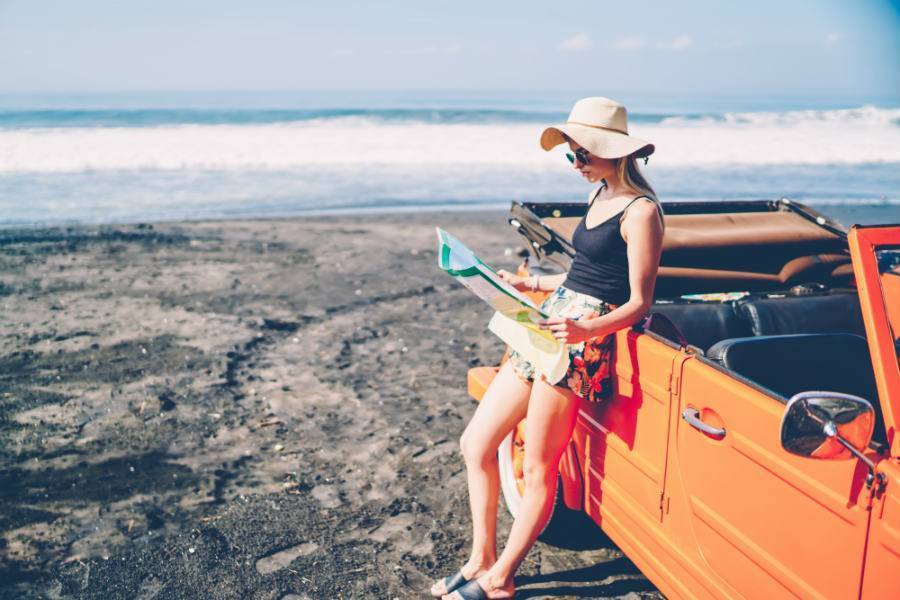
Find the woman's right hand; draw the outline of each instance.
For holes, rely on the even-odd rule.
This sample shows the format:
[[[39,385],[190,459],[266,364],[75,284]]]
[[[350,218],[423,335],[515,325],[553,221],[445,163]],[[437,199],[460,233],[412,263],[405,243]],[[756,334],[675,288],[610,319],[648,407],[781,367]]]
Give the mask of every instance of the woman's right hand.
[[[532,281],[530,277],[524,277],[514,274],[500,268],[497,272],[501,279],[507,282],[519,291],[532,291],[531,285]]]

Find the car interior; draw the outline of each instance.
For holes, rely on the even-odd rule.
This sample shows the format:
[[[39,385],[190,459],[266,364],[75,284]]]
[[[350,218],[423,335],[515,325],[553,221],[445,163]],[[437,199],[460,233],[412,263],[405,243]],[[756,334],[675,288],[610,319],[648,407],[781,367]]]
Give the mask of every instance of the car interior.
[[[676,343],[687,343],[700,358],[734,373],[785,400],[802,391],[820,390],[851,394],[867,400],[872,404],[876,419],[873,441],[879,448],[886,444],[886,434],[878,400],[874,376],[856,290],[831,290],[813,295],[760,294],[729,302],[656,303],[651,313],[664,315],[670,323],[650,329]]]

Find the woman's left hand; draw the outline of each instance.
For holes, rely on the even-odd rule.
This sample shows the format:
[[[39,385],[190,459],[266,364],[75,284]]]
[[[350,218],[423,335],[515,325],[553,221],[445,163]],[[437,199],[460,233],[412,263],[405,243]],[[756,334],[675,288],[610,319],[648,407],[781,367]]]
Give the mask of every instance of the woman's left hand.
[[[589,324],[589,319],[600,314],[595,312],[586,316],[579,320],[570,319],[562,317],[551,317],[547,319],[538,321],[538,326],[542,329],[552,331],[552,335],[558,340],[567,344],[577,344],[598,336],[596,332]]]

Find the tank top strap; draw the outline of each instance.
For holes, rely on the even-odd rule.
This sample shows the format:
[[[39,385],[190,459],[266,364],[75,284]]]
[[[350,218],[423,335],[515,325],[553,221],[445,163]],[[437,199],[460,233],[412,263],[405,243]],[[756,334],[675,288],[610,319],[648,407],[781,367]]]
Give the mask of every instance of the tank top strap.
[[[656,205],[657,211],[662,210],[658,202],[652,198],[648,196],[644,195],[639,195],[633,199],[622,209],[621,214],[619,221],[621,223],[624,218],[625,214],[627,210],[633,203],[642,198],[646,198]]]
[[[606,186],[606,184],[602,184],[598,189],[591,198],[589,202],[588,208],[590,208],[595,200]]]

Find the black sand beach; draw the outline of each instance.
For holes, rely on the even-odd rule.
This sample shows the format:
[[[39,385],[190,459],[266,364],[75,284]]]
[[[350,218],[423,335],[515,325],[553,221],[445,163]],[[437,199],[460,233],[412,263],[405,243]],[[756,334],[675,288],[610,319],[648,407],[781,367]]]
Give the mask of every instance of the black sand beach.
[[[0,231],[0,502],[0,596],[7,598],[426,598],[432,578],[453,572],[467,557],[470,522],[464,468],[457,441],[475,406],[465,391],[468,367],[498,362],[503,344],[485,329],[491,311],[436,268],[434,224],[450,230],[497,265],[514,268],[522,241],[505,222],[505,212],[476,212],[332,217],[13,230]],[[608,540],[599,549],[576,552],[537,543],[518,573],[519,597],[662,597],[625,556]],[[824,208],[823,212],[845,223],[898,221],[895,207]],[[499,535],[501,547],[512,519],[501,509]]]
[[[65,229],[7,230],[1,236],[3,321],[0,432],[0,492],[3,502],[0,579],[4,597],[147,598],[416,598],[425,595],[433,577],[449,573],[466,559],[470,525],[463,464],[457,440],[475,407],[465,390],[466,370],[472,365],[497,363],[504,346],[485,329],[490,310],[436,268],[434,224],[456,233],[498,264],[515,266],[517,259],[504,253],[521,243],[499,212],[139,225]],[[537,545],[520,571],[520,588],[562,596],[654,595],[653,587],[615,547],[580,553]],[[511,520],[501,513],[501,542]]]

